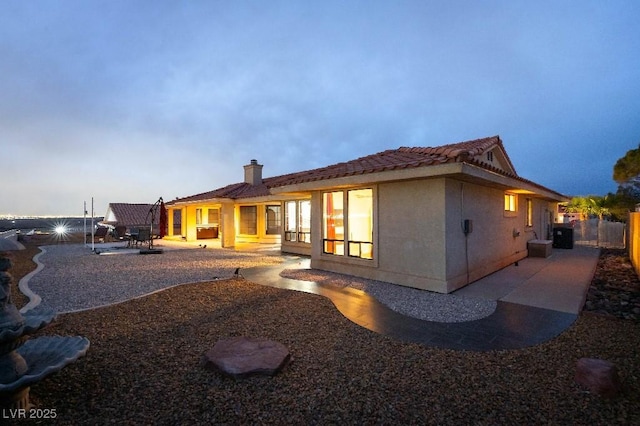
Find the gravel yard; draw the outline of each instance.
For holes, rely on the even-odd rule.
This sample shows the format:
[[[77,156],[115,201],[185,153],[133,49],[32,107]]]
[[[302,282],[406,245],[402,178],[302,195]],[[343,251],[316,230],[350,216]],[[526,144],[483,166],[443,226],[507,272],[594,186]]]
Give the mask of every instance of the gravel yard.
[[[317,283],[341,288],[350,287],[366,292],[391,309],[408,316],[428,321],[445,322],[463,322],[477,320],[491,315],[496,310],[497,302],[476,298],[441,294],[358,277],[318,270],[300,269],[287,269],[282,271],[281,276],[304,281],[312,281]]]
[[[274,265],[281,262],[281,257],[226,250],[187,249],[167,250],[160,254],[140,255],[136,253],[118,254],[118,250],[111,250],[109,254],[97,255],[82,244],[47,245],[38,260],[46,266],[31,278],[28,285],[30,289],[41,297],[44,302],[60,313],[76,311],[121,302],[145,295],[180,284],[231,278],[236,268],[247,268],[255,266]]]
[[[640,326],[639,322],[583,313],[572,327],[550,342],[520,350],[484,352],[460,352],[400,342],[359,327],[341,315],[330,301],[320,296],[260,286],[243,279],[223,279],[183,285],[108,307],[65,314],[40,334],[81,335],[89,338],[92,344],[86,356],[31,388],[32,401],[40,408],[56,410],[53,424],[313,424],[588,424],[593,425],[640,424]],[[288,347],[294,360],[276,377],[252,377],[239,381],[202,368],[201,356],[221,338],[239,335],[274,339]],[[574,383],[575,363],[581,357],[603,358],[617,364],[624,386],[624,393],[614,400],[602,399]],[[225,278],[234,272],[225,265],[218,276]],[[171,259],[168,252],[155,258]],[[60,278],[64,278],[65,269],[59,269]],[[19,424],[36,424],[27,420]]]

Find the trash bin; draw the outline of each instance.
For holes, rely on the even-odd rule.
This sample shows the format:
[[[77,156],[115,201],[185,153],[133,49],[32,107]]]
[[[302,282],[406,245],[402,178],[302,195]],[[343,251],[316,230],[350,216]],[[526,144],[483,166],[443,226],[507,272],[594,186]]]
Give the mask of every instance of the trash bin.
[[[573,249],[573,228],[563,227],[555,227],[553,230],[553,248],[569,249]]]

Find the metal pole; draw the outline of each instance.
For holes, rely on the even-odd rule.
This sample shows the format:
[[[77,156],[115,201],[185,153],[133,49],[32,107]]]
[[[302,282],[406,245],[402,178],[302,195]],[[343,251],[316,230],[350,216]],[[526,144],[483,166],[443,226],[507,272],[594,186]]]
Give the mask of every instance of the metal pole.
[[[95,251],[95,237],[94,214],[94,199],[92,196],[91,205],[92,210],[91,215],[91,226],[92,244],[92,251]]]
[[[86,217],[87,213],[86,201],[84,201],[83,218],[84,216],[83,233],[83,237],[85,241],[84,244],[86,248],[87,245],[86,239],[87,233],[86,231],[87,225]]]

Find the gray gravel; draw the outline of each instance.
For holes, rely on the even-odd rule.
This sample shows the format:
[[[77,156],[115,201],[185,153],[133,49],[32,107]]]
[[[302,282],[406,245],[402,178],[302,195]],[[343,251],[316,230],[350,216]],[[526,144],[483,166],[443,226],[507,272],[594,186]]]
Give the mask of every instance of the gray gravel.
[[[281,276],[293,279],[315,282],[319,284],[335,286],[342,288],[349,287],[366,292],[391,309],[405,315],[424,320],[440,322],[460,322],[471,321],[483,318],[492,314],[497,306],[497,302],[478,298],[441,294],[413,288],[331,272],[308,269],[287,269],[282,271]]]
[[[43,302],[61,313],[71,312],[113,304],[143,296],[171,287],[182,284],[231,278],[236,268],[245,268],[268,265],[278,265],[283,259],[279,256],[216,249],[188,249],[166,250],[161,254],[140,255],[129,250],[112,250],[107,254],[98,255],[82,244],[66,244],[60,245],[43,246],[45,251],[38,259],[46,267],[30,278],[27,285],[35,293],[41,297]]]
[[[271,424],[312,425],[412,424],[457,425],[587,424],[591,425],[640,424],[640,364],[637,356],[640,345],[640,323],[586,314],[580,315],[575,324],[556,338],[534,347],[517,350],[481,352],[445,350],[399,341],[358,326],[339,313],[329,299],[304,293],[260,286],[243,279],[225,279],[180,286],[103,309],[95,309],[63,315],[38,335],[84,336],[92,342],[86,356],[31,387],[31,401],[38,409],[54,411],[56,420],[22,419],[15,424],[96,425],[100,424],[149,425]],[[238,381],[201,367],[201,356],[222,338],[235,336],[265,337],[280,342],[290,350],[294,361],[275,377],[252,377]],[[602,358],[616,364],[625,387],[620,397],[607,401],[575,383],[575,363],[582,357]],[[104,257],[92,255],[92,261],[104,262]]]
[[[176,285],[230,278],[236,269],[279,264],[284,259],[280,256],[262,254],[258,252],[240,252],[218,249],[165,249],[161,255],[141,255],[131,250],[115,249],[107,250],[101,249],[103,254],[97,255],[82,244],[47,245],[38,260],[46,267],[29,279],[27,286],[59,313],[79,311],[121,302],[153,293]],[[429,321],[448,322],[459,322],[476,320],[490,315],[496,308],[496,301],[451,295],[446,295],[335,273],[305,269],[298,270],[288,269],[281,274],[286,277],[340,287],[348,286],[368,293],[390,308],[402,314]]]

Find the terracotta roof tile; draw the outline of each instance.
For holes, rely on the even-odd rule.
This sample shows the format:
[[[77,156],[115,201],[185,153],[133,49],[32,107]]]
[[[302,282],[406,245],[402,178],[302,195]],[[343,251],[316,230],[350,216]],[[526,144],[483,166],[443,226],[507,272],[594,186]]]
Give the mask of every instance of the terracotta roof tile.
[[[150,225],[151,215],[149,214],[152,204],[118,203],[110,203],[109,207],[115,216],[116,222],[107,221],[105,216],[105,222],[115,226],[118,225],[130,227],[142,226],[146,226]],[[156,213],[154,220],[154,225],[158,227],[159,221],[159,213]]]
[[[339,163],[325,167],[263,179],[263,184],[256,186],[245,183],[236,183],[216,190],[174,200],[168,203],[189,202],[218,198],[240,199],[270,195],[270,189],[283,186],[385,171],[420,167],[461,161],[470,162],[498,173],[526,181],[520,178],[516,174],[508,173],[486,164],[473,161],[474,157],[498,146],[507,154],[498,135],[474,140],[435,147],[401,147],[397,149],[391,149],[346,162]],[[505,157],[514,171],[513,165],[508,157]]]

